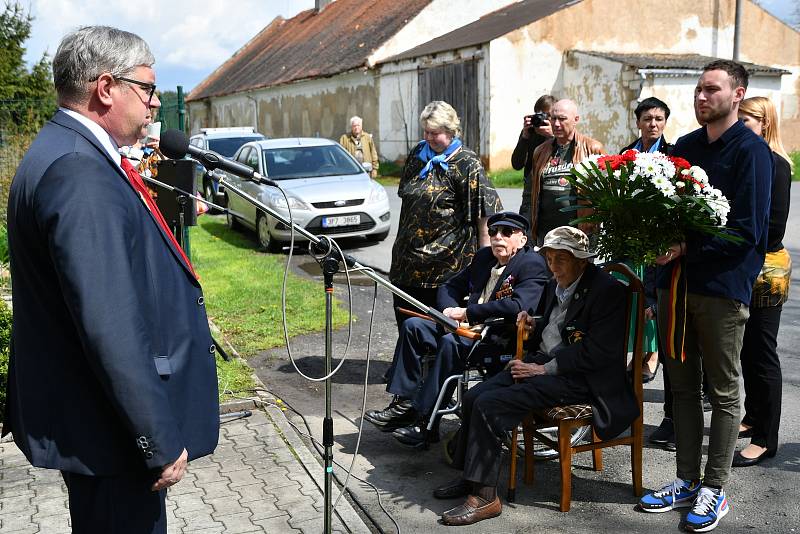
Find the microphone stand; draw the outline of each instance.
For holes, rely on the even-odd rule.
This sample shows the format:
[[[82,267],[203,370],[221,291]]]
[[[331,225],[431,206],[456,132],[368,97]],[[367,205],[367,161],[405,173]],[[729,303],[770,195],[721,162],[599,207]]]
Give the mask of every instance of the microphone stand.
[[[332,381],[330,375],[332,368],[332,314],[333,282],[334,275],[339,271],[339,261],[344,262],[348,268],[359,270],[371,279],[427,314],[449,331],[454,332],[458,327],[458,322],[445,316],[437,310],[424,304],[378,275],[371,269],[367,269],[351,256],[339,252],[328,236],[315,236],[277,212],[256,198],[233,185],[223,178],[221,181],[227,189],[232,190],[264,212],[273,217],[310,241],[312,252],[320,254],[322,258],[316,258],[322,269],[325,293],[325,373],[328,377],[325,381],[325,417],[323,421],[324,471],[324,533],[329,534],[332,530],[331,513],[333,462],[333,424],[331,404]],[[254,177],[253,181],[261,183],[260,178]]]
[[[288,219],[256,198],[229,182],[223,177],[220,182],[228,189],[232,190],[264,212],[273,217],[310,241],[312,252],[320,254],[321,258],[314,257],[322,267],[325,295],[325,373],[328,377],[325,381],[325,417],[323,421],[324,471],[324,532],[328,534],[332,533],[332,502],[333,452],[333,425],[331,401],[332,383],[330,375],[332,368],[332,314],[333,282],[334,275],[339,271],[339,262],[343,262],[351,269],[358,270],[377,283],[425,313],[448,331],[455,332],[459,326],[458,322],[443,315],[440,311],[426,305],[389,282],[377,274],[372,269],[366,268],[350,255],[340,254],[328,236],[316,236]],[[198,199],[217,209],[235,214],[229,209],[209,202],[193,194],[151,178],[145,178],[150,182],[191,198]],[[251,180],[258,183],[265,183],[255,175]]]

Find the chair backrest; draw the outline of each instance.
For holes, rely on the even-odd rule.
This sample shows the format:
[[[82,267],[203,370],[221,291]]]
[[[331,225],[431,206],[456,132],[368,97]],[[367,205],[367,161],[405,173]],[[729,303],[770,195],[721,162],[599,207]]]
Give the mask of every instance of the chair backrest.
[[[643,283],[638,277],[627,265],[620,263],[612,263],[602,266],[603,270],[616,278],[627,289],[626,310],[626,323],[628,327],[628,335],[623,336],[621,351],[625,356],[626,362],[631,331],[633,340],[632,355],[632,376],[634,392],[640,407],[643,401],[643,386],[641,369],[643,364],[643,337],[645,325],[644,312],[645,293]]]

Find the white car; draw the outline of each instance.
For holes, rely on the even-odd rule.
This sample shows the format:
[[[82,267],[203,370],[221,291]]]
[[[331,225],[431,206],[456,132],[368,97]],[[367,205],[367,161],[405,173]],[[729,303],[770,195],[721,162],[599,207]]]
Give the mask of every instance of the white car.
[[[387,193],[383,186],[371,178],[364,168],[339,144],[330,140],[318,138],[286,138],[257,141],[245,144],[236,152],[233,159],[252,168],[257,172],[279,183],[287,195],[294,223],[315,235],[331,235],[337,237],[363,236],[379,242],[388,236],[391,216]],[[277,251],[290,239],[290,229],[258,208],[232,188],[226,188],[228,226],[234,228],[240,224],[256,231],[259,243],[264,250]],[[276,187],[262,185],[225,173],[224,180],[233,186],[256,198],[288,220],[288,211],[285,198]],[[295,234],[295,241],[305,240],[299,234]]]

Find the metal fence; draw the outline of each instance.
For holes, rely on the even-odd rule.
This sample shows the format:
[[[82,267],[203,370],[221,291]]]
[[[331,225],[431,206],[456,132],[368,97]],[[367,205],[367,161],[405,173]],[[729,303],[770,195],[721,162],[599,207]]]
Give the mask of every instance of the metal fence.
[[[177,86],[177,92],[167,92],[160,96],[161,104],[156,120],[161,122],[162,131],[169,129],[178,129],[185,132],[185,106],[184,95],[182,86]]]

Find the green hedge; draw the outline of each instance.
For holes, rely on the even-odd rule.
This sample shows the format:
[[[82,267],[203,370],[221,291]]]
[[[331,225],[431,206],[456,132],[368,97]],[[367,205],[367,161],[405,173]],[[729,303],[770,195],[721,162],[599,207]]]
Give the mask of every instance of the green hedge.
[[[6,380],[8,369],[9,353],[12,319],[12,313],[4,301],[0,300],[0,414],[5,413]]]

